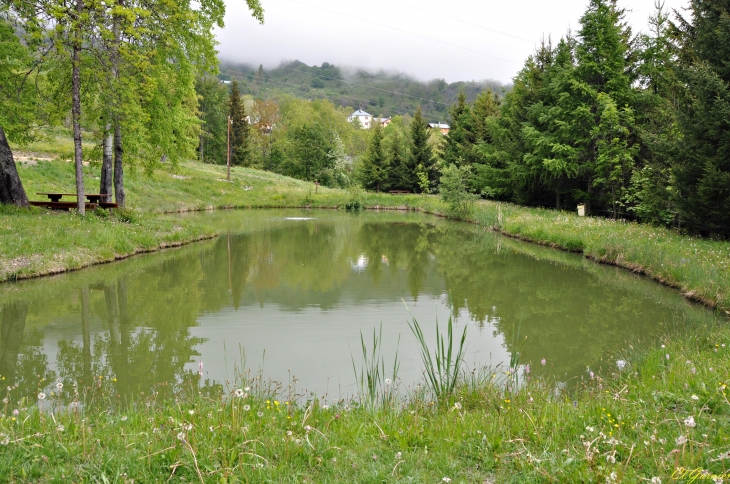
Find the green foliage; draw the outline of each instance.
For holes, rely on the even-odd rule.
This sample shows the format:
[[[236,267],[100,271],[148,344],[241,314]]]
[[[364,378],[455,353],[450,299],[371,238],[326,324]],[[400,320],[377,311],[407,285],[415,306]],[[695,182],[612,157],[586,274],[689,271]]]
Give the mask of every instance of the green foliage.
[[[397,394],[395,390],[399,366],[397,351],[394,357],[392,371],[389,379],[387,376],[384,356],[382,352],[382,322],[379,333],[373,328],[372,346],[369,352],[361,330],[360,335],[362,354],[361,370],[358,374],[354,356],[351,356],[355,377],[360,387],[359,396],[363,405],[371,407],[389,405],[395,402]]]
[[[210,76],[201,76],[196,79],[196,92],[198,96],[199,108],[199,117],[201,122],[200,137],[198,144],[198,161],[219,164],[225,164],[227,155],[227,129],[226,124],[228,112],[227,105],[228,92],[225,86],[217,78]]]
[[[428,191],[436,184],[437,171],[435,166],[436,160],[433,154],[432,148],[429,143],[429,134],[428,123],[423,117],[422,112],[419,106],[414,115],[413,119],[410,124],[410,154],[409,167],[416,167],[416,171],[424,173],[428,178]],[[407,187],[413,191],[418,190],[427,193],[429,192],[422,187],[417,185],[415,186]]]
[[[450,164],[442,169],[439,187],[439,193],[442,199],[448,206],[450,215],[464,220],[469,219],[473,212],[475,201],[480,197],[468,191],[470,175],[470,167],[466,166],[459,167],[454,164]]]
[[[390,172],[391,172],[390,160],[386,155],[384,148],[383,136],[383,129],[378,122],[371,130],[372,132],[369,145],[368,150],[363,156],[358,168],[360,181],[365,188],[379,192],[389,188],[388,180],[391,178]]]
[[[237,82],[233,81],[229,94],[228,107],[228,114],[231,122],[230,135],[231,163],[236,165],[245,166],[250,166],[252,161],[251,144],[251,130],[245,109],[244,104],[239,91]]]

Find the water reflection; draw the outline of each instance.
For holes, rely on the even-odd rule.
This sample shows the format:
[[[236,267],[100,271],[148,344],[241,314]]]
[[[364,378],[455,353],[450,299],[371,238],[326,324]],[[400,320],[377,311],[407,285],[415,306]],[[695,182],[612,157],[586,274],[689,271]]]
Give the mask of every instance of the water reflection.
[[[383,321],[386,354],[395,354],[398,335],[402,335],[398,352],[403,362],[401,377],[411,382],[421,379],[417,347],[406,326],[405,300],[425,329],[453,314],[458,324],[469,324],[468,362],[473,365],[516,361],[564,381],[581,377],[587,366],[597,370],[609,351],[653,342],[670,324],[707,320],[713,316],[689,304],[674,292],[625,272],[591,263],[579,257],[510,240],[466,225],[413,214],[345,214],[329,212],[254,211],[195,215],[219,227],[224,235],[217,240],[61,276],[0,286],[0,375],[23,396],[33,397],[42,378],[48,383],[57,378],[91,387],[99,377],[115,381],[116,390],[127,400],[155,388],[163,394],[198,383],[198,362],[205,361],[205,378],[218,383],[232,376],[233,364],[244,351],[248,366],[256,368],[264,361],[264,375],[286,380],[294,373],[303,387],[340,396],[352,391],[351,349],[348,344],[358,343],[360,329],[366,333]]]

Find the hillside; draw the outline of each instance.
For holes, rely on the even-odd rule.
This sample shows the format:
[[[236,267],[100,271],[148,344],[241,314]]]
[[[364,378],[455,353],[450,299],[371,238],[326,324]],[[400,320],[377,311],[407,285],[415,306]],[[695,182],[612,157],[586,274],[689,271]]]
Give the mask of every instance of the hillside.
[[[306,99],[316,99],[325,98],[337,105],[362,108],[374,115],[390,116],[413,113],[419,103],[430,122],[448,120],[448,109],[456,100],[460,90],[464,90],[470,103],[483,89],[490,88],[499,93],[510,87],[494,80],[446,83],[443,79],[436,79],[426,82],[419,81],[403,73],[371,72],[361,69],[349,69],[324,62],[321,66],[309,66],[300,61],[282,62],[275,69],[259,68],[248,65],[223,62],[220,68],[220,80],[238,80],[242,93],[265,99],[275,98],[284,94]]]

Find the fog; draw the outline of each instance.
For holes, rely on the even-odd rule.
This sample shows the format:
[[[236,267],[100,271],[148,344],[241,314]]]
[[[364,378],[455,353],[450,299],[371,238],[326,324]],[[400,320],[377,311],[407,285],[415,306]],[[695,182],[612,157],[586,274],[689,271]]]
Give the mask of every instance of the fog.
[[[404,72],[421,80],[444,78],[447,82],[490,79],[509,82],[541,39],[550,36],[556,41],[570,29],[576,31],[587,4],[587,0],[563,0],[555,3],[542,0],[515,0],[508,2],[461,0],[442,1],[430,0],[371,0],[359,2],[348,0],[261,0],[265,11],[265,24],[260,26],[250,15],[243,1],[227,1],[226,27],[217,32],[221,59],[273,68],[283,60],[299,60],[309,65],[320,65],[324,62],[355,68]],[[647,20],[655,11],[654,0],[634,0],[618,3],[628,9],[626,19],[635,32],[647,30]],[[687,0],[666,0],[664,9],[680,9],[687,5]]]

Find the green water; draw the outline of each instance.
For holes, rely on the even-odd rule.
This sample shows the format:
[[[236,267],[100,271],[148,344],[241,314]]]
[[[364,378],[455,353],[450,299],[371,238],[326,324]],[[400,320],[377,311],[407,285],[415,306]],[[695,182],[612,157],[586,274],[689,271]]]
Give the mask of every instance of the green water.
[[[335,398],[350,396],[355,390],[352,362],[360,363],[360,331],[369,336],[382,321],[386,362],[399,353],[402,385],[411,385],[422,379],[418,347],[407,326],[408,308],[420,322],[428,338],[433,339],[436,319],[444,324],[451,314],[459,328],[467,326],[467,367],[507,365],[512,357],[518,360],[521,372],[530,363],[533,375],[549,375],[568,385],[588,376],[587,371],[615,371],[615,362],[627,348],[659,344],[660,336],[681,327],[710,320],[713,315],[685,301],[678,293],[616,268],[598,265],[577,256],[508,239],[469,225],[416,214],[380,213],[349,214],[335,211],[263,210],[220,212],[188,215],[218,227],[224,235],[218,239],[50,278],[0,285],[0,376],[33,399],[42,377],[89,385],[100,376],[112,381],[120,395],[132,398],[142,392],[219,384],[235,378],[236,368],[245,367],[268,378]]]

